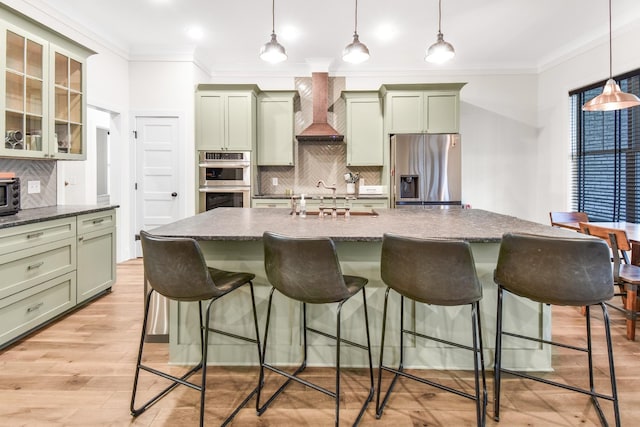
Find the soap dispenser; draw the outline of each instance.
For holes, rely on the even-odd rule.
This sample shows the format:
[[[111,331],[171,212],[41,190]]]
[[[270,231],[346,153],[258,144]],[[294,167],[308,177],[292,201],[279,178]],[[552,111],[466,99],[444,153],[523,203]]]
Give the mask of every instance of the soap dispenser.
[[[303,218],[306,217],[306,206],[305,195],[303,194],[301,194],[301,198],[299,203],[300,211],[299,215]]]

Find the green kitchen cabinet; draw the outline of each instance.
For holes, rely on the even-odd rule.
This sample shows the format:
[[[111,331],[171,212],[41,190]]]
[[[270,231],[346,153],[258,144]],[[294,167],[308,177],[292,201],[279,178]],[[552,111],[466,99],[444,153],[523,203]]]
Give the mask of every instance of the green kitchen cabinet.
[[[341,96],[345,99],[346,107],[346,133],[347,155],[347,166],[384,166],[384,137],[382,104],[378,92],[343,92]]]
[[[77,230],[78,234],[77,253],[77,302],[81,303],[110,288],[115,281],[116,273],[116,229],[115,225],[116,219],[114,210],[106,211],[77,216]]]
[[[252,208],[291,208],[291,200],[287,198],[288,199],[255,199],[255,197],[252,201]]]
[[[465,83],[449,83],[447,84],[407,84],[385,85],[381,88],[384,98],[385,107],[384,111],[386,134],[407,133],[459,133],[459,92]]]
[[[0,156],[20,158],[86,160],[86,58],[94,52],[0,4],[0,70],[3,75],[0,81],[0,92],[6,95],[0,97],[0,128],[5,136],[5,143],[0,145]]]
[[[233,85],[201,84],[197,86],[196,97],[196,145],[198,150],[222,151],[250,151],[254,149],[256,141],[256,130],[257,98],[258,88],[254,85]]]
[[[116,256],[115,239],[116,217],[114,208],[99,211],[4,228],[0,229],[0,322],[0,348],[5,347],[21,337],[41,327],[53,319],[77,307],[82,303],[108,290],[115,281],[115,266]]]
[[[273,92],[261,92],[258,98],[257,154],[257,166],[294,166],[294,101],[297,91],[275,91]]]

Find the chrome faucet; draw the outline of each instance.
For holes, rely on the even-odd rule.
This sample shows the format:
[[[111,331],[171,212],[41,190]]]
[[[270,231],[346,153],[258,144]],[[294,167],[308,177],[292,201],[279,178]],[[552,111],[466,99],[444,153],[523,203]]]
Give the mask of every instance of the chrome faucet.
[[[316,186],[318,188],[322,185],[323,188],[332,190],[333,205],[334,211],[334,213],[337,205],[336,202],[336,186],[334,183],[333,186],[327,186],[323,180],[319,180]]]

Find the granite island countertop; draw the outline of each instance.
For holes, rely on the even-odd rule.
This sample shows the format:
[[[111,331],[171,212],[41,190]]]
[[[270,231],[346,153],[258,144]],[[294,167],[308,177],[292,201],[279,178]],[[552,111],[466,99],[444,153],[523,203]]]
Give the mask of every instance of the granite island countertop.
[[[265,230],[297,237],[329,237],[336,241],[381,241],[384,233],[395,233],[400,235],[421,238],[433,238],[462,239],[470,242],[491,243],[499,243],[503,234],[507,232],[518,232],[560,237],[589,237],[569,230],[557,228],[509,216],[478,209],[429,209],[425,210],[401,209],[376,209],[377,216],[354,215],[349,218],[339,217],[335,219],[309,215],[305,218],[290,215],[290,209],[280,208],[263,209],[255,208],[218,208],[156,228],[151,231],[154,235],[173,237],[188,237],[200,240],[222,241],[227,240],[243,241],[260,240]]]
[[[119,207],[119,205],[58,205],[46,207],[26,209],[22,209],[16,214],[4,216],[0,216],[0,229],[35,223],[68,217],[114,209]]]

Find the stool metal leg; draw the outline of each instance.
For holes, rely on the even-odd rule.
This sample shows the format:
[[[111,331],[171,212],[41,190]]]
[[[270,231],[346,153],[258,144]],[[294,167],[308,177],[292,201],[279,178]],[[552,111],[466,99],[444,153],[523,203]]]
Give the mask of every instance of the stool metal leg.
[[[477,426],[484,426],[486,422],[486,406],[487,398],[486,379],[484,371],[484,363],[482,342],[481,333],[481,325],[479,313],[479,301],[471,304],[473,345],[474,359],[475,398],[476,400]],[[480,388],[480,371],[482,371],[482,392]]]
[[[496,339],[494,362],[494,420],[499,421],[500,398],[501,384],[501,356],[502,334],[502,325],[503,299],[504,295],[502,286],[498,286],[497,303]]]
[[[383,371],[382,367],[384,359],[384,354],[386,331],[387,313],[388,303],[388,299],[390,288],[387,287],[385,293],[383,309],[382,328],[382,333],[380,347],[380,359],[378,373],[378,377],[376,397],[376,418],[380,419],[383,410],[384,402],[381,406],[380,399],[381,392],[382,372]],[[386,398],[385,401],[386,404]]]

